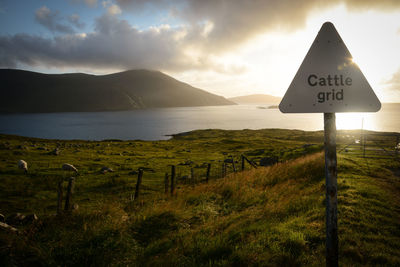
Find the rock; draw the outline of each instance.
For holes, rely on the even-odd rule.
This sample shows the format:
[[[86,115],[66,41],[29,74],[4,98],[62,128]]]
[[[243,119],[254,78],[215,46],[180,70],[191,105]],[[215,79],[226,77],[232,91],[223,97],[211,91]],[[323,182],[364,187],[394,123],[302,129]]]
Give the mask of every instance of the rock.
[[[227,159],[225,159],[224,162],[227,163],[233,163],[233,159],[229,158]]]
[[[19,225],[23,224],[23,220],[24,220],[26,216],[20,213],[14,213],[7,217],[5,221],[6,221],[7,224],[12,225]]]
[[[115,171],[111,168],[104,166],[103,168],[102,166],[101,173],[103,173],[104,174],[108,172],[113,172]]]
[[[5,223],[1,222],[0,223],[0,229],[11,232],[15,232],[14,233],[18,232],[18,229],[15,228]]]
[[[0,214],[0,222],[5,222],[5,216],[2,214]]]
[[[258,165],[263,166],[268,166],[273,165],[277,163],[278,163],[278,158],[276,157],[264,157],[260,159],[260,164]]]
[[[52,155],[56,155],[55,156],[59,155],[60,151],[59,148],[56,148],[48,154]]]

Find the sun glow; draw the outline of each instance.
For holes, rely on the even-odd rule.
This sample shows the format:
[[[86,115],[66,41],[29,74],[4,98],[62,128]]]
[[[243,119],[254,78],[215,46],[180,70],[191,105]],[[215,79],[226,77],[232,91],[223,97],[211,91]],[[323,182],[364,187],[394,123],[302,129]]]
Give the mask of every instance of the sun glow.
[[[375,124],[373,119],[370,113],[339,113],[338,112],[336,121],[337,129],[340,130],[365,129],[375,129]]]

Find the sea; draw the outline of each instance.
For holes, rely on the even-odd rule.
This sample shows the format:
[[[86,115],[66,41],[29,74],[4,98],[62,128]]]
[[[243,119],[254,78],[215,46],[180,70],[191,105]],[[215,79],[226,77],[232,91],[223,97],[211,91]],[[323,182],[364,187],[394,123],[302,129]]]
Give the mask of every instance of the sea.
[[[224,129],[228,130],[276,128],[304,130],[308,131],[323,130],[323,113],[297,114],[284,114],[275,108],[268,108],[268,105],[233,105],[228,106],[185,107],[171,108],[158,108],[128,111],[98,112],[8,114],[0,114],[0,133],[50,139],[89,140],[103,140],[108,139],[131,140],[167,140],[174,134],[200,129]],[[400,132],[400,103],[383,104],[382,109],[376,113],[336,113],[336,119],[337,129],[361,129],[390,132]]]

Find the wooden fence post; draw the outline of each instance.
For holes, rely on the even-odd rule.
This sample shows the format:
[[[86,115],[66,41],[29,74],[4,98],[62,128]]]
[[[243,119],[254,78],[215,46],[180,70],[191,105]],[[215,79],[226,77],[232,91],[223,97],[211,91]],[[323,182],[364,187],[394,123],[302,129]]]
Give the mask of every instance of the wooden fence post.
[[[243,157],[252,167],[257,168],[257,164],[256,166],[254,163],[244,156]]]
[[[63,191],[63,187],[62,189],[63,183],[63,179],[59,179],[61,180],[58,182],[57,199],[57,215],[59,215],[61,213],[62,209]]]
[[[64,210],[66,211],[70,211],[71,209],[72,195],[74,191],[75,178],[74,177],[70,177],[68,183],[67,191],[66,196],[65,205]]]
[[[208,183],[210,175],[211,164],[209,162],[207,165],[206,181]]]
[[[324,113],[324,132],[325,154],[325,165],[326,187],[326,266],[331,267],[338,267],[338,239],[337,216],[337,166],[336,143],[336,124],[335,113]]]
[[[173,164],[171,167],[171,186],[170,190],[171,196],[175,194],[175,167]]]
[[[134,200],[137,200],[139,197],[141,182],[142,184],[143,169],[139,168],[138,172],[138,176],[135,192],[134,196]]]
[[[233,156],[232,158],[231,156],[232,162],[233,171],[236,172],[235,164]]]
[[[223,162],[223,167],[222,169],[223,177],[227,176],[226,175],[226,166],[227,166],[225,162]]]
[[[165,190],[165,194],[168,194],[169,184],[169,180],[168,173],[165,173],[165,178],[164,182]]]
[[[241,155],[241,171],[244,171],[245,167],[245,162],[244,155]]]

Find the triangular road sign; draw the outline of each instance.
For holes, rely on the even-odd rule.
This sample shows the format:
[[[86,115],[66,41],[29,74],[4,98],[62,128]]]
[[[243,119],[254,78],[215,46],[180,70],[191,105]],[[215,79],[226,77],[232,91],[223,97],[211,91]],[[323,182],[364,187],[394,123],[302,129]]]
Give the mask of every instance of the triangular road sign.
[[[326,22],[322,26],[318,34],[301,65],[293,80],[283,98],[279,106],[280,111],[286,113],[323,113],[346,112],[375,112],[380,110],[381,104],[368,82],[356,64],[352,61],[352,57],[350,53],[332,23]]]

